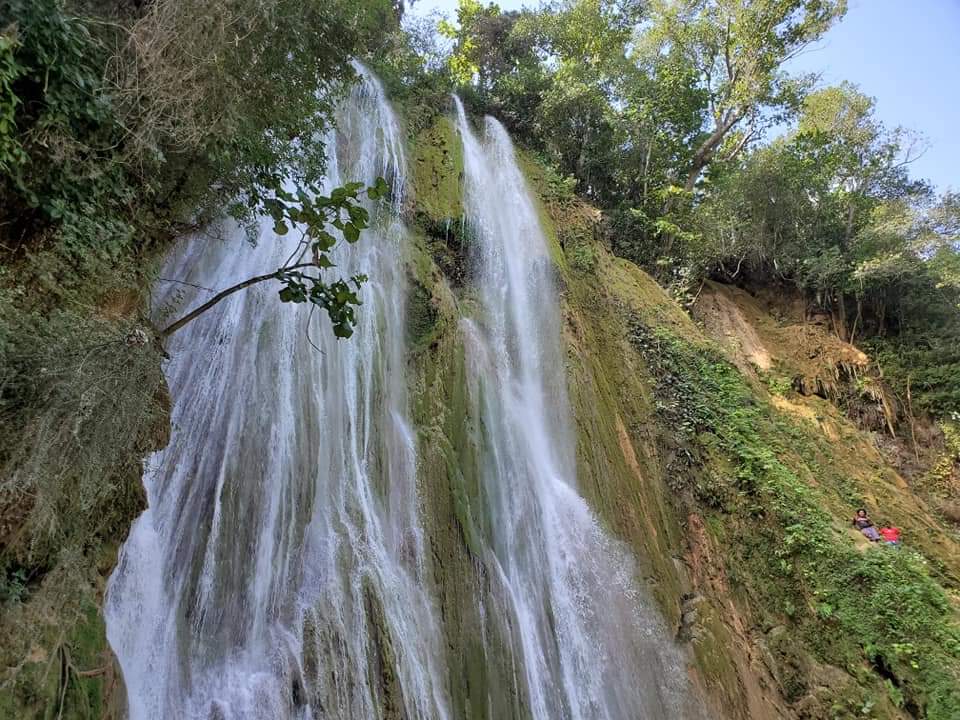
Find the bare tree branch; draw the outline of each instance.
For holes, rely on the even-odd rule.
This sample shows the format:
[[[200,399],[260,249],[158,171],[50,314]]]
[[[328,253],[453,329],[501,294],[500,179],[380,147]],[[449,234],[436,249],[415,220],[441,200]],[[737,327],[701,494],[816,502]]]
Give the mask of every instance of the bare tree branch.
[[[161,330],[159,334],[161,338],[167,337],[232,294],[264,281],[277,278],[280,273],[307,267],[316,267],[315,263],[301,263],[293,266],[282,267],[270,273],[249,278],[218,293],[209,300]]]

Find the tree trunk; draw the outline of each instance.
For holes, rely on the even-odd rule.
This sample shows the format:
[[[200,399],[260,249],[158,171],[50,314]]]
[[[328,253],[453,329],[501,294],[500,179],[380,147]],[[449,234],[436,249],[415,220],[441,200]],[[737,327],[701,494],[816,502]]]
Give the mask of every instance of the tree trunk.
[[[854,320],[852,328],[850,332],[849,343],[853,344],[854,342],[859,323],[862,316],[862,299],[858,295],[857,300],[857,313]]]
[[[919,449],[915,429],[916,422],[912,407],[911,382],[911,375],[908,373],[906,381],[907,409],[909,414],[911,433],[912,442],[916,460],[919,464],[920,460]]]
[[[649,168],[652,151],[652,142],[648,142],[647,147],[644,165],[643,186],[643,202],[645,208],[647,203],[649,177]]]
[[[695,153],[690,170],[688,174],[684,188],[688,192],[692,192],[700,175],[714,157],[720,145],[727,134],[743,117],[742,112],[735,112],[731,110],[726,113],[723,119]]]
[[[837,314],[837,318],[835,321],[836,328],[835,329],[840,340],[847,341],[846,319],[846,311],[845,298],[842,292],[838,293]]]
[[[698,178],[713,158],[725,136],[743,117],[744,113],[740,111],[728,110],[711,134],[698,149],[694,155],[690,170],[685,181],[684,190],[688,193],[692,193]],[[663,215],[667,215],[675,207],[676,195],[669,194],[663,206]],[[672,233],[664,236],[664,252],[669,255],[672,251],[675,238]]]
[[[847,218],[843,245],[842,249],[845,253],[849,247],[852,237],[855,214],[855,205],[851,202],[848,208]]]

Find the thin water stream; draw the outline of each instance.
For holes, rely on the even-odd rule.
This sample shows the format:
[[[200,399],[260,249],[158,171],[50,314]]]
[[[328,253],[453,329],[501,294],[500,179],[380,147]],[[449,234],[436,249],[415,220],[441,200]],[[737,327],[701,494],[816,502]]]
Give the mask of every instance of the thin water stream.
[[[487,561],[496,568],[513,611],[530,711],[535,720],[561,718],[611,720],[694,717],[698,711],[685,688],[683,662],[651,601],[639,590],[630,551],[606,533],[577,490],[575,446],[565,387],[566,375],[560,325],[560,305],[547,243],[508,134],[499,122],[487,116],[479,138],[456,97],[457,123],[464,149],[466,222],[476,240],[477,285],[482,307],[480,319],[462,321],[470,369],[473,412],[484,428],[481,470],[486,503],[492,519]]]

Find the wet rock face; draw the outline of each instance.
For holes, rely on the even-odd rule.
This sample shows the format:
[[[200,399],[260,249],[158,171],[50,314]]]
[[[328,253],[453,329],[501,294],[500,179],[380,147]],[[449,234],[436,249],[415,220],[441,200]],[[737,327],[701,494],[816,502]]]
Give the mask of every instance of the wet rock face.
[[[408,345],[412,348],[417,348],[432,339],[439,317],[439,312],[436,304],[428,287],[418,280],[415,276],[410,276],[409,281],[409,290],[407,298],[407,307],[406,320],[407,328],[406,337]]]
[[[697,640],[701,636],[702,630],[700,623],[700,614],[698,607],[705,599],[701,594],[690,592],[692,593],[684,593],[681,598],[680,611],[680,623],[677,635],[677,639],[682,642],[689,642]]]

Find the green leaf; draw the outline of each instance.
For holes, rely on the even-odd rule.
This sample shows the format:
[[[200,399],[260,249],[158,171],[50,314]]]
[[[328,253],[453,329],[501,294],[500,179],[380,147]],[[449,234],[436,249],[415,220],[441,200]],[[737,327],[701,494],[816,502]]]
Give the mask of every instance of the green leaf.
[[[389,186],[383,177],[377,177],[373,185],[367,188],[367,194],[370,199],[378,199],[387,195],[389,191]]]
[[[336,238],[328,232],[324,230],[317,230],[314,235],[313,249],[323,252],[332,248],[336,243]]]
[[[352,205],[348,207],[348,214],[352,223],[361,229],[366,228],[369,220],[369,215],[366,209],[358,205]]]
[[[346,240],[350,243],[355,243],[359,239],[360,233],[359,229],[351,222],[347,222],[343,228],[343,233]]]
[[[348,338],[352,336],[353,332],[352,326],[345,322],[334,324],[333,329],[335,336],[339,338]]]

